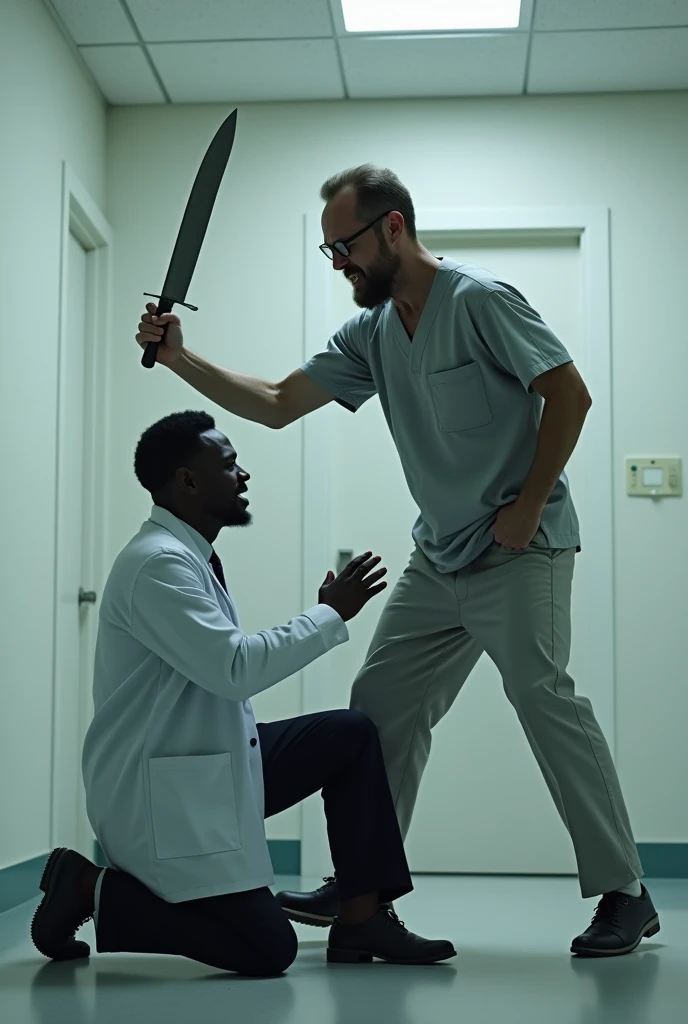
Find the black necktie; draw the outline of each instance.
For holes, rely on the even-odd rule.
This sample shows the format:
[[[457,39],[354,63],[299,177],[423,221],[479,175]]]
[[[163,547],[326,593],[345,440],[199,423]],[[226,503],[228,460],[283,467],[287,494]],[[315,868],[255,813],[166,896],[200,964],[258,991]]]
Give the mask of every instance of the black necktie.
[[[209,560],[211,566],[217,579],[225,591],[227,592],[226,583],[222,564],[217,553],[213,550]]]

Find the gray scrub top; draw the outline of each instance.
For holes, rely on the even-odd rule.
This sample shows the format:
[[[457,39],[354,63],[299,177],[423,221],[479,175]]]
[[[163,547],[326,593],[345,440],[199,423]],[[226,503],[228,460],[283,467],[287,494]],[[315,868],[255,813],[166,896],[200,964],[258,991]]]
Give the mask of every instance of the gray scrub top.
[[[378,393],[412,495],[421,513],[412,531],[415,542],[441,572],[455,571],[471,562],[494,541],[493,527],[499,508],[518,498],[535,456],[543,399],[530,387],[534,377],[573,360],[562,344],[520,293],[485,269],[445,259],[441,261],[411,343],[392,301],[358,313],[333,335],[325,351],[317,354],[301,368],[311,380],[354,413],[367,400]],[[579,528],[566,474],[562,473],[542,513],[541,526],[551,548],[580,547]]]

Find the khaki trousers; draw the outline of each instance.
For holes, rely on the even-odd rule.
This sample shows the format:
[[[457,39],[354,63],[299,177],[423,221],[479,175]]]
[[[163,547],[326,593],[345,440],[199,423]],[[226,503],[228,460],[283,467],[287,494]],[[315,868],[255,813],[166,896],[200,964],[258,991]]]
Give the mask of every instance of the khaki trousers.
[[[350,706],[367,714],[378,728],[389,781],[402,833],[406,837],[431,744],[431,731],[450,708],[483,651],[499,668],[507,698],[515,709],[559,813],[573,841],[582,895],[591,897],[629,884],[643,874],[614,764],[589,700],[576,694],[573,680],[567,671],[571,637],[571,595],[575,550],[548,548],[540,530],[525,552],[509,551],[494,543],[468,567],[449,574],[440,573],[418,548],[383,611],[363,667],[354,683]]]

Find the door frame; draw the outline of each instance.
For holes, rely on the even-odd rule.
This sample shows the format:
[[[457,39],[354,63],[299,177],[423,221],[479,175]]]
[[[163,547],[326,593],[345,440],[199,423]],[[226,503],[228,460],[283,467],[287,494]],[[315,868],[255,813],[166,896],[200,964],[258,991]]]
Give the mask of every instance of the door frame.
[[[418,235],[446,235],[456,240],[463,236],[515,234],[547,238],[570,238],[579,240],[583,278],[583,325],[586,377],[594,396],[595,414],[587,424],[580,443],[591,456],[589,463],[597,504],[597,527],[585,539],[586,553],[599,569],[594,589],[595,606],[599,609],[590,641],[595,646],[594,659],[609,682],[608,690],[595,698],[595,712],[612,750],[615,754],[615,638],[613,512],[613,438],[611,376],[610,235],[610,210],[605,207],[518,207],[425,209],[417,212]],[[334,557],[329,527],[329,441],[332,418],[339,411],[332,405],[302,421],[303,465],[303,606],[308,607]],[[322,239],[319,211],[304,215],[304,361],[322,349],[331,333],[330,298],[333,275],[331,266],[317,249]],[[321,799],[311,798],[302,805],[302,875],[315,876],[330,870]],[[302,672],[302,710],[305,715],[322,707],[327,675],[319,661]]]
[[[62,163],[62,183],[58,320],[58,364],[56,434],[55,545],[53,615],[51,794],[50,809],[50,838],[53,846],[60,831],[58,793],[69,778],[77,782],[77,834],[73,838],[74,846],[91,856],[93,834],[87,819],[80,777],[81,750],[67,750],[60,741],[64,696],[59,690],[57,668],[60,655],[62,605],[59,601],[63,554],[60,549],[60,532],[62,509],[60,486],[61,467],[64,463],[65,368],[67,345],[67,276],[69,235],[73,233],[87,253],[87,302],[85,330],[93,342],[86,345],[86,362],[84,376],[84,421],[85,443],[83,508],[82,571],[84,588],[101,592],[105,576],[105,541],[110,503],[107,499],[107,462],[109,447],[107,435],[107,389],[113,232],[103,213],[67,162]],[[97,623],[96,606],[88,608],[81,636],[79,695],[79,735],[83,738],[91,715],[90,667],[93,661]]]

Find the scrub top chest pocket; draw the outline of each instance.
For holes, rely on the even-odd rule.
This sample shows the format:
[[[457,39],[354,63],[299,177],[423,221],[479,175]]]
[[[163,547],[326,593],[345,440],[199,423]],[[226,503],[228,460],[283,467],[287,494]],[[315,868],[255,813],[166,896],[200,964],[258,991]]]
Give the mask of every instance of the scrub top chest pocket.
[[[456,368],[428,374],[428,380],[439,427],[442,432],[457,432],[487,425],[492,421],[492,415],[485,391],[480,367],[476,361]]]

